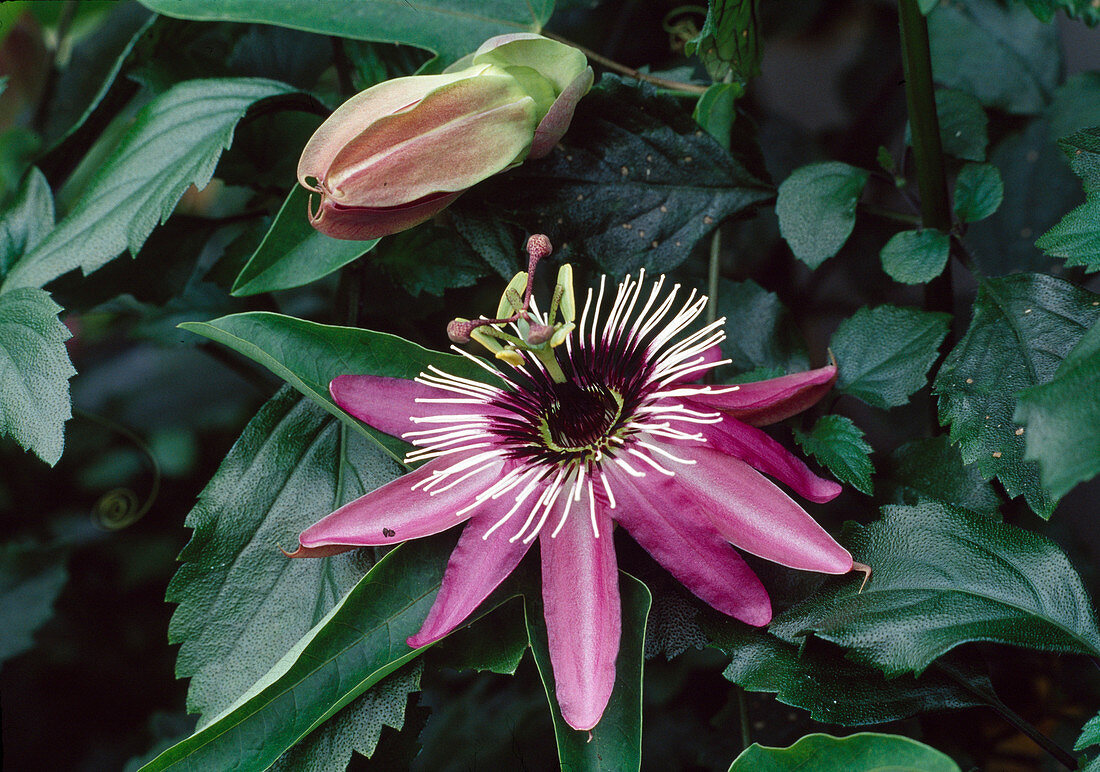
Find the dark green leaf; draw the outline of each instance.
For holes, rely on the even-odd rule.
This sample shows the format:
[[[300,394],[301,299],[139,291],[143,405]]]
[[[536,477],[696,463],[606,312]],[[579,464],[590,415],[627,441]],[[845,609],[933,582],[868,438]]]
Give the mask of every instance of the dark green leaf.
[[[697,36],[685,44],[684,51],[687,56],[698,54],[713,81],[722,81],[729,75],[741,85],[758,74],[761,54],[758,28],[759,0],[711,0],[708,4],[707,15],[703,27]]]
[[[941,4],[927,17],[934,77],[937,82],[973,94],[983,105],[1018,114],[1038,113],[1044,109],[1059,81],[1061,70],[1061,57],[1057,30],[1036,20],[1023,6],[1013,3],[1003,4],[993,0],[961,0],[947,4]]]
[[[997,515],[1000,503],[996,494],[975,465],[964,465],[958,446],[952,445],[946,434],[935,437],[913,441],[896,449],[890,456],[887,485],[892,489],[891,498],[896,503],[917,504],[926,499],[933,499],[993,516]]]
[[[516,599],[505,604],[476,622],[455,631],[434,646],[429,656],[430,664],[435,667],[448,667],[458,670],[488,671],[493,673],[511,675],[515,673],[529,645],[522,600]]]
[[[941,89],[936,91],[935,98],[943,152],[960,159],[974,161],[984,161],[988,142],[987,130],[988,120],[980,102],[971,94],[954,89]],[[905,138],[906,143],[911,145],[911,130],[907,123]]]
[[[1071,168],[1083,181],[1086,194],[1085,202],[1070,212],[1059,222],[1036,241],[1036,245],[1052,256],[1065,258],[1069,266],[1084,266],[1087,272],[1100,271],[1100,127],[1084,129],[1060,140],[1058,144],[1069,159]]]
[[[816,772],[923,772],[959,772],[959,767],[949,756],[925,744],[901,735],[873,733],[861,733],[840,738],[824,734],[812,734],[803,737],[787,748],[769,747],[754,743],[737,757],[730,768],[730,772],[791,772],[795,770],[812,769]]]
[[[718,313],[725,317],[727,336],[721,345],[723,356],[732,359],[731,366],[742,372],[764,367],[779,368],[783,373],[803,370],[808,367],[809,361],[799,330],[776,294],[767,291],[751,280],[737,282],[721,279],[718,288]]]
[[[64,549],[25,542],[13,542],[0,545],[0,623],[5,634],[0,638],[0,663],[31,648],[34,634],[53,614],[53,604],[63,587],[67,578],[66,562],[68,555]]]
[[[496,35],[521,32],[539,32],[552,13],[553,0],[524,1],[520,0],[485,0],[474,7],[452,0],[419,0],[415,3],[391,2],[384,0],[328,0],[303,5],[297,0],[223,0],[215,5],[203,0],[142,0],[142,4],[157,12],[176,17],[206,21],[239,21],[270,24],[340,37],[392,43],[405,43],[434,51],[449,63],[473,51],[485,40]]]
[[[888,408],[906,404],[909,396],[925,385],[928,370],[936,359],[938,347],[947,334],[949,317],[945,314],[886,305],[875,308],[862,308],[838,327],[831,340],[830,348],[839,366],[838,389],[876,407]]]
[[[274,772],[346,772],[354,752],[377,761],[375,755],[383,727],[401,730],[405,722],[407,705],[410,695],[419,690],[423,664],[418,660],[402,667],[381,680],[330,718],[285,753],[268,769]]]
[[[440,586],[447,557],[455,542],[452,534],[402,544],[382,558],[334,608],[230,708],[186,740],[170,748],[143,769],[148,771],[170,769],[264,769],[277,760],[284,752],[365,691],[424,651],[410,649],[404,641],[419,629]]]
[[[693,115],[697,123],[701,126],[726,150],[730,150],[730,131],[736,117],[735,101],[745,94],[744,87],[740,84],[719,82],[712,84],[700,98],[696,105]]]
[[[1035,120],[1021,133],[1009,136],[992,150],[989,160],[998,167],[1004,183],[1005,197],[999,209],[991,217],[968,226],[966,238],[968,247],[973,251],[978,268],[987,276],[999,276],[1020,271],[1049,272],[1060,261],[1045,256],[1035,245],[1035,238],[1057,223],[1062,216],[1082,200],[1080,189],[1057,146],[1049,138],[1049,126],[1045,121]]]
[[[202,493],[184,524],[195,531],[179,557],[183,564],[168,587],[167,600],[178,604],[169,627],[169,641],[181,644],[176,668],[178,676],[191,678],[187,707],[209,720],[233,703],[336,604],[372,563],[367,550],[321,559],[289,560],[279,548],[294,550],[299,532],[347,502],[396,478],[401,470],[377,448],[289,387],[285,387],[255,415]]]
[[[40,288],[27,287],[0,293],[0,436],[10,436],[26,449],[32,451],[52,467],[61,457],[64,445],[64,424],[72,416],[68,381],[76,372],[70,361],[65,344],[72,334],[57,316],[63,310]]]
[[[922,230],[903,231],[894,235],[881,250],[880,257],[884,271],[896,281],[911,284],[918,284],[930,281],[942,273],[948,262],[950,244],[948,235],[930,228]]]
[[[1086,128],[1100,126],[1100,71],[1075,73],[1069,77],[1056,91],[1048,113],[1051,137],[1056,140]]]
[[[976,513],[935,502],[914,506],[885,506],[883,519],[866,526],[848,522],[842,540],[857,560],[870,566],[874,572],[861,593],[858,576],[829,581],[819,592],[773,620],[770,631],[791,642],[811,633],[848,649],[848,658],[880,668],[888,677],[909,672],[920,674],[930,663],[955,647],[975,640],[1092,656],[1100,655],[1100,638],[1090,600],[1073,566],[1055,544],[1044,537]]]
[[[847,417],[833,414],[820,417],[809,434],[796,429],[795,438],[804,451],[813,456],[839,480],[849,484],[870,496],[874,488],[871,478],[873,467],[870,459],[871,447],[864,439],[864,433]]]
[[[1073,748],[1079,751],[1100,744],[1100,713],[1090,719],[1082,729],[1079,737]]]
[[[98,29],[96,34],[87,35],[74,47],[67,66],[59,75],[44,133],[47,144],[56,147],[80,128],[104,99],[140,38],[151,28],[156,17],[138,4],[120,3]]]
[[[776,206],[780,230],[795,255],[812,268],[816,268],[828,258],[836,254],[847,240],[854,226],[857,202],[868,178],[867,171],[839,162],[823,162],[796,169],[780,186]]]
[[[310,194],[303,187],[295,186],[287,197],[264,239],[234,282],[232,295],[245,296],[302,286],[337,270],[373,248],[379,239],[362,242],[334,239],[314,229],[310,223],[307,212]]]
[[[1052,21],[1057,10],[1061,9],[1071,18],[1079,19],[1094,27],[1100,21],[1100,7],[1092,0],[1022,0],[1025,4],[1039,20],[1048,23]]]
[[[980,164],[970,163],[963,166],[956,179],[954,195],[954,210],[962,222],[973,222],[987,218],[998,209],[1004,197],[1004,187],[998,168],[991,164]]]
[[[179,326],[223,344],[263,365],[334,415],[365,435],[373,438],[400,459],[408,446],[401,441],[370,428],[350,417],[333,402],[328,389],[329,382],[340,374],[368,374],[412,379],[431,364],[453,374],[484,381],[493,376],[464,357],[430,351],[393,335],[361,329],[324,325],[266,312],[251,312],[227,316],[204,323],[190,322]]]
[[[975,463],[985,477],[998,477],[1011,497],[1023,493],[1033,511],[1049,519],[1057,500],[1040,486],[1038,464],[1024,460],[1025,439],[1023,430],[1012,422],[1018,393],[1025,388],[1049,382],[1062,361],[1100,316],[1099,297],[1060,279],[1038,274],[1018,274],[982,282],[974,306],[974,317],[966,334],[945,359],[933,387],[939,398],[939,418],[944,425],[949,423],[951,440],[959,445],[964,462]]]
[[[54,201],[47,180],[37,168],[32,168],[26,175],[16,198],[0,219],[0,281],[21,257],[32,250],[52,229],[54,222]]]
[[[465,208],[451,208],[448,213],[458,233],[469,246],[474,251],[499,275],[507,281],[512,279],[516,273],[526,269],[526,259],[524,247],[524,234],[520,229],[503,221],[491,211],[478,211],[474,206]]]
[[[1014,420],[1026,426],[1026,460],[1039,462],[1043,485],[1055,499],[1060,498],[1077,484],[1100,474],[1100,393],[1096,390],[1100,380],[1100,322],[1092,326],[1058,368],[1052,381],[1027,389],[1019,394]]]
[[[453,230],[431,224],[389,236],[371,255],[370,260],[381,267],[394,281],[415,297],[423,293],[440,296],[448,289],[473,285],[488,272],[486,264],[454,237]]]
[[[616,681],[609,703],[599,723],[589,732],[573,730],[563,719],[556,699],[541,598],[537,593],[530,593],[525,597],[527,627],[533,654],[546,691],[553,719],[561,768],[581,772],[604,770],[626,772],[641,768],[642,694],[643,653],[646,623],[652,597],[647,587],[641,581],[621,571],[619,584],[622,602],[622,629],[619,652],[616,662]]]
[[[262,99],[291,93],[289,86],[255,78],[190,81],[179,84],[144,107],[122,141],[101,166],[73,209],[44,240],[9,273],[3,288],[40,286],[77,267],[90,274],[126,249],[136,253],[157,223],[166,220],[186,189],[193,184],[201,188],[209,182],[222,150],[230,144],[236,124],[250,106]]]
[[[755,159],[740,151],[732,156],[697,125],[674,98],[657,95],[649,86],[633,87],[612,76],[607,76],[580,102],[563,143],[546,158],[525,164],[476,187],[466,195],[474,203],[520,224],[528,233],[543,232],[551,238],[560,260],[587,258],[615,276],[645,268],[665,272],[685,261],[695,244],[727,217],[768,199],[772,194],[755,169]],[[735,131],[750,131],[747,121],[735,123]],[[735,137],[734,146],[749,142]]]
[[[714,644],[732,656],[732,661],[722,675],[748,691],[774,693],[780,702],[807,710],[815,721],[852,726],[872,724],[902,719],[924,712],[962,708],[984,703],[938,671],[931,670],[916,678],[908,673],[888,680],[876,669],[847,660],[839,648],[817,640],[810,641],[803,646],[779,639],[765,631],[731,624],[714,640]],[[991,687],[985,677],[970,676],[978,684]]]

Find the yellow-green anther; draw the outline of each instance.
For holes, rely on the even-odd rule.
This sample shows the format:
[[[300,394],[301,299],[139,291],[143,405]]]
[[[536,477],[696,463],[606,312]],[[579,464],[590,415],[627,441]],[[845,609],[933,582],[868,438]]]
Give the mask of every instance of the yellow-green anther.
[[[565,342],[569,335],[575,328],[575,324],[570,322],[558,328],[550,338],[550,347],[553,348],[558,346]]]
[[[513,349],[507,348],[496,353],[495,357],[500,360],[504,361],[515,367],[519,367],[523,365],[524,361],[523,356]]]
[[[523,309],[523,294],[527,286],[528,276],[527,272],[518,272],[507,286],[502,296],[496,312],[496,318],[501,319],[512,317]]]
[[[555,297],[557,297],[557,289],[561,288],[561,295],[559,307],[563,322],[570,323],[574,321],[576,316],[576,303],[573,288],[573,272],[570,264],[566,263],[559,268],[555,290]]]

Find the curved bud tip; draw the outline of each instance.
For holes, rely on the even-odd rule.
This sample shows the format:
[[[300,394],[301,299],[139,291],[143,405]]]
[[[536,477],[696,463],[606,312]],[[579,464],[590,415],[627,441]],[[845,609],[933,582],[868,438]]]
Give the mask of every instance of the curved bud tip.
[[[551,243],[548,237],[543,234],[534,234],[527,240],[526,251],[533,260],[540,260],[550,255],[553,251]]]
[[[446,330],[449,339],[456,344],[464,344],[470,342],[471,338],[471,332],[479,325],[475,322],[457,318],[448,323]]]

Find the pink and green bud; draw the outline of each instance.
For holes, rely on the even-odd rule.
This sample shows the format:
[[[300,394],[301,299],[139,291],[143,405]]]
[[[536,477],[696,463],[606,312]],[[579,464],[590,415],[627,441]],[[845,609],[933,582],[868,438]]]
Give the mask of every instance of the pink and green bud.
[[[365,240],[395,233],[425,221],[453,202],[467,188],[528,158],[547,154],[568,127],[576,103],[592,84],[592,72],[582,54],[571,47],[536,35],[510,35],[492,39],[460,63],[462,68],[438,75],[409,76],[381,83],[353,97],[330,116],[307,143],[298,165],[298,182],[321,197],[318,206],[311,201],[310,220],[317,230],[335,238]]]

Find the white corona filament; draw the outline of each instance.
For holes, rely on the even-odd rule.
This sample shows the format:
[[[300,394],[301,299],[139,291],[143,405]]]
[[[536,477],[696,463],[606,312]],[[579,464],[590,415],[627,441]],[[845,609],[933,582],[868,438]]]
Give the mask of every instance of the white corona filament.
[[[498,416],[509,410],[510,394],[523,388],[508,375],[456,346],[451,348],[494,375],[504,387],[456,376],[432,366],[414,380],[439,391],[439,396],[415,398],[427,411],[453,405],[466,412],[426,414],[409,418],[418,428],[401,436],[416,447],[406,457],[407,463],[434,460],[440,467],[412,487],[433,496],[464,484],[484,487],[454,514],[477,517],[479,508],[491,508],[496,519],[483,535],[486,540],[528,506],[521,526],[508,539],[530,544],[554,515],[557,520],[548,536],[555,539],[585,495],[593,537],[600,538],[596,507],[615,509],[618,503],[606,464],[613,464],[635,480],[654,473],[674,478],[677,466],[695,464],[695,459],[680,457],[666,441],[706,443],[704,434],[675,426],[715,424],[723,420],[721,413],[696,411],[677,400],[705,394],[722,394],[741,388],[689,385],[684,382],[731,360],[707,361],[706,352],[725,338],[723,318],[680,337],[703,312],[708,300],[693,289],[678,303],[681,286],[675,283],[666,293],[664,275],[653,281],[643,303],[644,273],[620,281],[603,317],[607,277],[602,277],[597,291],[589,288],[574,336],[565,338],[565,356],[583,353],[595,358],[598,375],[600,353],[615,357],[645,346],[647,381],[632,413],[621,418],[612,432],[572,458],[544,460],[536,454],[524,463],[529,445],[517,448],[514,441],[500,434]],[[518,369],[550,377],[538,357],[526,356]],[[529,310],[535,323],[548,324],[533,302]],[[515,408],[515,418],[529,422],[529,414]],[[596,477],[604,500],[597,503]],[[507,496],[512,502],[493,504]],[[455,457],[452,463],[437,461]]]

